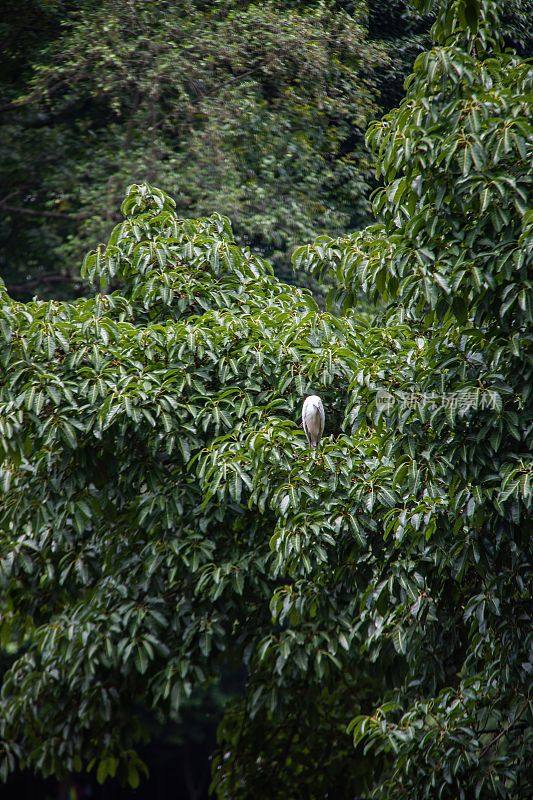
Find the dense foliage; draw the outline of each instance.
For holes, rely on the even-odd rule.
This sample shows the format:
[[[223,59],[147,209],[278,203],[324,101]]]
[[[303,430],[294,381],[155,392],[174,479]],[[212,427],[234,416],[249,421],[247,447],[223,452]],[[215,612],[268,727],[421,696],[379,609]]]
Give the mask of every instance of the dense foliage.
[[[227,709],[212,781],[220,798],[346,796],[364,792],[392,800],[530,797],[527,767],[531,749],[531,617],[527,599],[531,494],[531,286],[529,280],[532,216],[524,207],[531,167],[531,137],[525,96],[532,79],[529,64],[498,49],[496,3],[452,0],[439,8],[434,29],[436,48],[418,58],[403,104],[370,129],[368,140],[385,186],[373,198],[377,223],[354,235],[320,240],[295,252],[296,266],[333,279],[335,307],[344,307],[344,316],[320,311],[308,292],[281,283],[264,260],[237,246],[224,216],[182,220],[168,195],[145,184],[131,187],[122,208],[126,218],[84,263],[84,275],[100,284],[100,295],[67,303],[15,303],[2,288],[0,385],[3,491],[0,518],[3,641],[14,655],[1,690],[0,723],[4,772],[20,764],[48,773],[93,768],[101,779],[118,774],[136,786],[143,770],[136,753],[147,706],[159,718],[173,717],[184,699],[227,664],[243,660],[248,674],[246,698]],[[312,391],[325,400],[327,434],[316,454],[308,448],[297,422],[302,396]],[[387,306],[371,323],[352,309],[360,289]]]
[[[350,3],[350,14],[330,2],[294,3],[191,2],[187,0],[48,2],[26,0],[23,15],[18,0],[0,28],[5,45],[1,78],[9,102],[3,105],[0,154],[1,211],[2,273],[20,296],[71,296],[79,282],[79,268],[86,251],[107,238],[117,219],[117,208],[128,184],[145,180],[162,187],[175,198],[178,212],[192,216],[220,211],[230,216],[239,238],[289,273],[289,252],[295,245],[324,232],[338,232],[360,226],[367,220],[370,167],[363,140],[368,121],[376,114],[374,75],[387,59],[378,44],[367,42],[362,3]]]

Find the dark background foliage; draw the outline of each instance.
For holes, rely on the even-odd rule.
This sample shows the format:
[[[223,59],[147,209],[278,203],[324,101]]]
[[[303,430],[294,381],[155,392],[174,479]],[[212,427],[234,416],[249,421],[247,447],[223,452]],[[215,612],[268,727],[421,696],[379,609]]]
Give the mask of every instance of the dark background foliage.
[[[363,141],[366,124],[377,113],[378,71],[388,58],[382,45],[369,39],[364,4],[313,3],[173,2],[169,0],[129,3],[118,0],[79,3],[27,1],[9,3],[0,34],[3,38],[1,132],[1,268],[14,294],[26,297],[34,291],[45,297],[76,294],[82,257],[96,242],[105,240],[117,219],[115,209],[129,182],[146,180],[164,188],[175,198],[180,214],[197,216],[217,210],[230,216],[239,239],[272,260],[286,276],[291,248],[319,233],[358,227],[367,220],[369,191],[372,175]]]

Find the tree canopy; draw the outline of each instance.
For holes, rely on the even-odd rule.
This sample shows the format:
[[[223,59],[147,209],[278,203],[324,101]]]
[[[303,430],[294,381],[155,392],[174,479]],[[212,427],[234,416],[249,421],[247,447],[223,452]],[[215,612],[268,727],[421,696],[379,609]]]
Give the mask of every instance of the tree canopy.
[[[384,185],[373,198],[376,223],[354,235],[320,239],[295,251],[295,266],[332,280],[331,311],[321,311],[308,291],[283,284],[266,261],[235,243],[229,222],[223,215],[183,220],[169,195],[146,184],[131,187],[121,208],[125,219],[85,261],[82,274],[101,289],[95,296],[68,302],[17,303],[1,289],[1,414],[3,494],[0,515],[2,637],[13,657],[0,694],[0,729],[4,774],[17,764],[58,774],[89,767],[103,780],[115,774],[137,786],[143,769],[137,754],[145,707],[161,718],[172,717],[186,698],[233,660],[247,666],[246,696],[229,707],[220,729],[220,751],[213,768],[213,787],[220,798],[366,796],[399,800],[530,797],[528,763],[531,747],[531,618],[528,598],[531,492],[531,212],[525,209],[532,162],[526,96],[531,83],[530,63],[499,48],[497,3],[451,0],[435,9],[434,48],[417,59],[404,102],[369,129],[368,142]],[[302,398],[318,393],[326,406],[326,435],[316,453],[309,449],[297,422]],[[384,307],[371,319],[356,312],[360,290]]]

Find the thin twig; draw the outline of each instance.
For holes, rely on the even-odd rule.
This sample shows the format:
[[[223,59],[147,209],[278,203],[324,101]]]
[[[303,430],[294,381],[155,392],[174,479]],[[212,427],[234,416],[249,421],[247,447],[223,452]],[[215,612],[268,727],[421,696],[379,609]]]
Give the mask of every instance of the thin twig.
[[[520,712],[514,721],[501,730],[481,752],[479,758],[482,759],[491,748],[505,735],[512,729],[516,726],[516,724],[521,717],[529,706],[529,700],[527,700]]]
[[[43,275],[25,283],[15,284],[6,284],[6,288],[9,294],[19,294],[24,293],[32,289],[40,287],[47,284],[59,284],[64,283],[68,285],[73,286],[75,290],[79,290],[80,286],[80,280],[67,275],[57,274],[51,274],[47,275]]]

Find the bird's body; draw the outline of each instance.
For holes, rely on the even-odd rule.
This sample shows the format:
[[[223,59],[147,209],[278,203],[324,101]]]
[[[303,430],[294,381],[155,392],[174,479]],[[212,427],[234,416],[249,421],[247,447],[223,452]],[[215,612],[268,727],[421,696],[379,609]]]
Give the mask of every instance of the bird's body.
[[[322,436],[324,430],[325,416],[324,408],[320,397],[313,395],[305,399],[302,410],[302,420],[303,428],[309,443],[312,448],[317,446]]]

